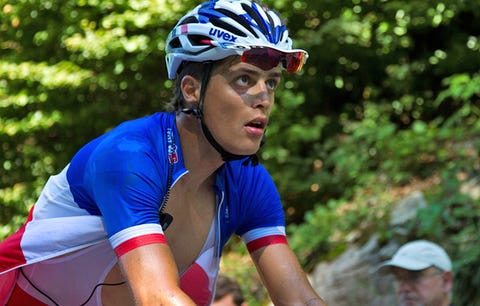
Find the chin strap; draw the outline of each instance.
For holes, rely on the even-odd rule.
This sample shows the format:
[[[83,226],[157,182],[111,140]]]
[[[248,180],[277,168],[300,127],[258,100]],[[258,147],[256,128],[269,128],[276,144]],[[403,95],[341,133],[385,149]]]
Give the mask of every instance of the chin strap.
[[[246,166],[251,163],[253,166],[257,166],[259,162],[258,158],[256,154],[248,155],[239,155],[231,153],[225,150],[214,138],[209,129],[206,125],[204,121],[202,112],[206,87],[208,83],[210,77],[211,71],[213,64],[212,62],[205,62],[204,67],[204,74],[202,80],[200,91],[200,97],[198,105],[192,108],[187,108],[181,109],[182,113],[194,115],[200,121],[203,133],[209,142],[216,150],[221,156],[223,161],[227,162],[247,158],[241,165]],[[265,142],[262,138],[261,146]]]
[[[209,142],[216,150],[221,156],[223,161],[232,161],[247,158],[241,165],[247,166],[250,162],[253,166],[257,166],[259,162],[258,158],[256,154],[248,155],[239,155],[231,153],[225,150],[214,138],[207,126],[205,125],[201,111],[198,107],[192,108],[185,108],[180,111],[187,114],[193,114],[196,118],[200,120],[202,130],[205,136]],[[261,145],[263,145],[264,141],[263,139]]]

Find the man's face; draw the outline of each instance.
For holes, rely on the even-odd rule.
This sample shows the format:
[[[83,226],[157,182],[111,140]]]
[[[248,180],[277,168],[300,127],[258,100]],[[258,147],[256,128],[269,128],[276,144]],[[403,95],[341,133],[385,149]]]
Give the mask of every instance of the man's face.
[[[214,69],[206,90],[203,112],[205,122],[217,142],[224,148],[233,154],[248,155],[256,153],[263,138],[274,102],[274,93],[281,79],[281,66],[265,71],[253,65],[241,62],[237,62],[229,65],[225,64],[219,66]]]
[[[450,299],[449,294],[452,287],[452,276],[451,272],[445,272],[433,267],[418,271],[412,271],[394,267],[393,271],[396,281],[396,291],[399,303],[400,306],[448,306],[450,303]]]

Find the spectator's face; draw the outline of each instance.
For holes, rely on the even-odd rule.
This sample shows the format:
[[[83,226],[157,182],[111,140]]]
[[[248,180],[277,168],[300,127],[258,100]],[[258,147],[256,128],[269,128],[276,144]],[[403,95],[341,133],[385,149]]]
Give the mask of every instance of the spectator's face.
[[[444,272],[432,267],[419,271],[412,271],[399,268],[394,268],[394,273],[397,287],[396,291],[399,303],[400,306],[448,306],[450,303],[450,299],[449,294],[452,287],[452,277],[451,272]]]
[[[237,306],[237,305],[234,300],[234,298],[232,294],[227,294],[222,298],[213,302],[212,305],[213,306]]]

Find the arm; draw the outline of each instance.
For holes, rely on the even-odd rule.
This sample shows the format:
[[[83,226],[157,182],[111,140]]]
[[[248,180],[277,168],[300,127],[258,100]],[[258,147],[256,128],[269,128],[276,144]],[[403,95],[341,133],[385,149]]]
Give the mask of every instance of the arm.
[[[274,304],[277,305],[307,305],[311,306],[315,305],[326,306],[325,303],[314,290],[309,282],[296,257],[287,244],[272,244],[259,249],[255,251],[251,254],[253,260]]]
[[[155,243],[142,246],[134,249],[126,253],[120,257],[119,262],[123,272],[127,279],[134,297],[136,305],[170,305],[174,306],[179,305],[196,305],[179,287],[177,267],[169,248],[166,244]]]

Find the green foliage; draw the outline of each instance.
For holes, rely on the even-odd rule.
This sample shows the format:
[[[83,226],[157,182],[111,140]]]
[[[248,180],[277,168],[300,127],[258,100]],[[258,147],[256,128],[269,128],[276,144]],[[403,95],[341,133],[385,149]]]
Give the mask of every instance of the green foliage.
[[[446,246],[448,252],[454,260],[454,300],[457,305],[477,305],[480,301],[476,288],[480,287],[480,279],[477,272],[480,268],[480,252],[478,246],[480,239],[480,209],[478,189],[480,180],[478,176],[473,178],[467,175],[463,165],[454,167],[459,174],[454,178],[450,177],[453,169],[444,172],[443,183],[431,192],[430,202],[435,203],[420,211],[417,220],[411,224],[418,236],[425,237],[434,241],[439,241]],[[445,237],[452,237],[446,241]]]

